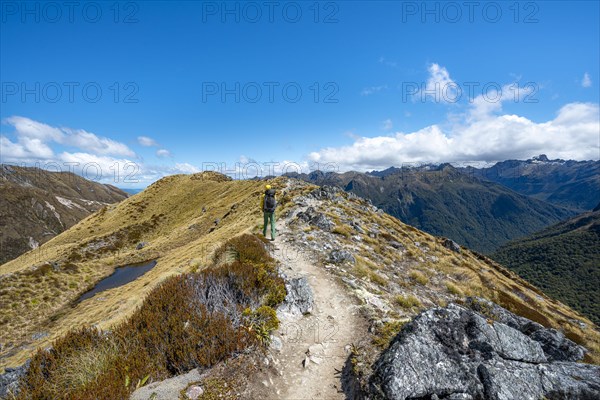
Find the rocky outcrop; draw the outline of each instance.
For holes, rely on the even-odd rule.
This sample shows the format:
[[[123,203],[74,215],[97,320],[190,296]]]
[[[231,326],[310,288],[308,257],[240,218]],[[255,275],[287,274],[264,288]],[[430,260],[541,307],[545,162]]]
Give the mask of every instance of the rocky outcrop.
[[[322,213],[318,212],[312,207],[308,207],[305,211],[298,213],[297,217],[302,220],[324,231],[331,232],[335,226],[335,224],[329,218]]]
[[[350,262],[348,263],[355,264],[356,260],[354,256],[349,251],[345,250],[341,250],[337,249],[339,250],[334,250],[330,252],[329,257],[329,261],[335,264],[340,264],[346,262]]]
[[[339,188],[334,186],[327,185],[317,188],[308,195],[318,200],[337,200],[342,198],[343,191]]]
[[[287,279],[285,283],[287,294],[283,303],[278,308],[277,312],[280,313],[290,314],[294,316],[299,316],[310,313],[312,311],[314,302],[314,295],[306,277],[300,277],[298,278],[293,278]]]
[[[157,382],[151,383],[138,389],[131,395],[130,400],[145,400],[149,399],[158,400],[167,400],[178,399],[182,390],[186,389],[190,383],[199,381],[203,378],[199,369],[193,369],[187,373],[170,378]],[[202,389],[201,386],[196,385],[189,388],[186,392],[187,398],[194,398],[190,395],[198,394]],[[191,391],[192,387],[197,389]]]
[[[570,340],[565,337],[564,334],[554,329],[549,329],[545,328],[540,324],[523,317],[518,316],[508,311],[496,304],[488,300],[480,298],[468,298],[466,302],[466,306],[473,310],[488,316],[494,320],[518,330],[532,339],[540,343],[547,357],[548,361],[578,361],[583,359],[586,349]]]
[[[450,239],[445,239],[443,243],[443,246],[450,250],[455,251],[453,252],[459,253],[461,252],[460,245],[457,244],[457,243]]]
[[[524,399],[600,399],[600,367],[573,362],[583,356],[583,349],[557,332],[513,314],[489,301],[480,299],[469,299],[467,307],[451,304],[445,308],[434,308],[422,313],[404,327],[374,365],[374,372],[370,380],[370,397],[393,399],[486,399],[501,400]]]
[[[0,375],[0,399],[8,398],[9,395],[15,395],[18,393],[19,389],[18,390],[19,379],[26,373],[30,363],[28,360],[26,363],[19,367],[13,368],[6,368],[4,373]]]

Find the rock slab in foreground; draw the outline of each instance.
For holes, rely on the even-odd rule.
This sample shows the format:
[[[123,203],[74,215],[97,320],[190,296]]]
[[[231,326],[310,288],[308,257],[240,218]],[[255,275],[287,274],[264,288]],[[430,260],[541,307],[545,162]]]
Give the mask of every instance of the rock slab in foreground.
[[[445,308],[431,309],[422,313],[405,326],[375,363],[369,389],[373,398],[402,399],[489,399],[496,400],[533,399],[600,399],[600,366],[573,362],[577,356],[583,356],[583,349],[557,332],[515,315],[487,300],[478,299],[471,303],[487,310],[485,315],[453,303]]]
[[[15,368],[7,368],[3,374],[0,374],[0,399],[7,398],[10,394],[15,395],[19,392],[18,386],[20,378],[26,373],[29,367],[30,361],[29,359],[26,363],[19,367]]]
[[[200,381],[202,377],[198,369],[193,369],[188,373],[170,378],[162,381],[149,384],[138,389],[134,392],[130,398],[130,400],[146,400],[150,399],[155,400],[172,400],[180,398],[180,392],[187,387],[190,383]]]
[[[307,278],[305,277],[300,277],[298,278],[293,278],[287,279],[285,284],[287,293],[283,303],[279,306],[277,312],[279,313],[290,314],[294,316],[300,316],[312,312],[314,301],[314,295]]]

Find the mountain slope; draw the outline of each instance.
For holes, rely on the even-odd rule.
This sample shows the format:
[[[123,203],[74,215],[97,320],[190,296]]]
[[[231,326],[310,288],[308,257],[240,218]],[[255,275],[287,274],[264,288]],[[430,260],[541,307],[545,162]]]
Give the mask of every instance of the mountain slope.
[[[473,178],[461,173],[448,164],[437,167],[422,169],[393,168],[383,171],[366,174],[356,172],[323,174],[319,172],[295,176],[301,179],[320,185],[326,184],[336,186],[371,200],[373,204],[406,223],[435,235],[446,236],[472,249],[485,253],[491,252],[501,245],[511,240],[527,235],[573,215],[571,211],[518,194],[498,184]]]
[[[75,224],[79,221],[107,204],[118,202],[126,198],[127,194],[116,187],[93,182],[71,173],[63,172],[50,172],[37,168],[19,167],[0,164],[0,229],[0,265],[27,251],[34,249]]]
[[[461,170],[473,176],[499,183],[519,193],[578,211],[589,211],[600,202],[600,161],[549,160],[544,154],[528,160],[509,160],[497,163],[493,167],[483,168],[465,168]]]
[[[549,294],[583,313],[596,323],[600,323],[600,204],[595,211],[581,214],[573,218],[549,227],[526,238],[506,244],[496,251],[491,257],[511,269]]]
[[[223,242],[242,233],[259,232],[262,216],[257,203],[265,181],[233,181],[214,172],[190,175],[176,175],[161,179],[141,193],[114,205],[107,206],[43,245],[39,254],[28,253],[0,267],[0,310],[2,314],[0,337],[0,366],[21,364],[38,347],[45,347],[74,327],[85,324],[107,329],[126,319],[139,307],[143,307],[145,296],[168,277],[203,268],[211,263],[214,250]],[[590,360],[597,360],[600,339],[591,322],[549,297],[527,282],[488,259],[464,249],[448,249],[445,241],[406,225],[350,193],[319,188],[297,180],[282,177],[268,181],[277,189],[280,207],[277,213],[289,229],[284,239],[342,282],[350,294],[361,303],[361,309],[370,321],[398,321],[415,315],[419,310],[474,295],[485,297],[545,325],[563,330],[567,336],[590,349]],[[74,301],[91,286],[114,271],[116,266],[157,259],[157,266],[129,284],[108,290],[80,303]],[[382,334],[382,344],[397,325],[386,322],[373,328]],[[285,262],[294,265],[296,257],[293,251],[284,255]]]
[[[262,182],[232,182],[222,175],[205,173],[187,176],[177,175],[166,177],[150,186],[143,192],[115,204],[105,206],[40,247],[0,266],[0,356],[3,360],[15,358],[19,361],[31,353],[30,343],[48,343],[79,324],[95,324],[104,327],[123,319],[139,305],[146,294],[166,277],[206,264],[210,255],[224,239],[231,238],[257,225],[258,207],[257,198],[263,186]],[[113,273],[118,266],[128,265],[158,259],[158,264],[149,272],[127,285],[115,288],[75,305],[76,300],[99,281]],[[141,242],[148,243],[138,250]]]

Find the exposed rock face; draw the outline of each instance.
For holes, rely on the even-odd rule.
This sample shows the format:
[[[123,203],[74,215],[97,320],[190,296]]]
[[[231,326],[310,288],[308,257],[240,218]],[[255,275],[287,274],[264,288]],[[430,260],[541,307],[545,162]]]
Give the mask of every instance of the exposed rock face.
[[[306,277],[302,277],[298,278],[292,278],[286,281],[286,288],[287,294],[285,299],[278,309],[278,313],[288,313],[294,315],[301,315],[309,313],[312,311],[314,302],[314,295]]]
[[[353,264],[356,262],[355,258],[349,251],[345,250],[333,250],[329,255],[329,261],[330,261],[335,264],[339,264],[347,261]]]
[[[199,369],[194,369],[185,374],[176,376],[162,381],[151,383],[138,389],[131,395],[130,400],[145,400],[149,399],[158,400],[170,400],[180,398],[180,392],[185,389],[192,382],[196,382],[201,380],[202,376]],[[196,398],[201,395],[202,389],[200,386],[192,386],[198,388],[192,391],[191,389],[185,394],[196,395]]]
[[[297,217],[302,220],[323,230],[328,232],[332,231],[335,225],[328,217],[323,214],[318,212],[312,207],[308,207],[306,211],[298,213]]]
[[[19,367],[15,368],[6,368],[5,373],[0,375],[0,399],[8,398],[7,396],[11,394],[17,394],[19,389],[18,388],[18,382],[22,375],[24,375],[29,367],[29,361]]]
[[[369,390],[374,398],[403,399],[488,399],[501,400],[524,399],[600,399],[600,367],[572,362],[578,357],[583,356],[583,349],[580,353],[577,345],[557,333],[531,321],[515,315],[488,301],[478,299],[469,301],[473,307],[486,312],[482,314],[455,304],[425,311],[405,326],[375,364]]]
[[[457,243],[450,239],[446,239],[443,243],[443,246],[457,253],[460,253],[461,251],[460,247]]]
[[[310,196],[316,199],[321,200],[333,200],[337,198],[341,198],[342,189],[334,186],[324,185],[326,186],[322,186],[310,193]]]
[[[518,316],[508,311],[494,303],[488,300],[480,298],[468,298],[466,304],[469,308],[485,315],[489,316],[494,320],[518,330],[532,339],[540,343],[547,357],[548,361],[578,361],[583,359],[586,351],[583,347],[566,338],[562,333],[555,330],[545,328],[540,324],[523,317]]]

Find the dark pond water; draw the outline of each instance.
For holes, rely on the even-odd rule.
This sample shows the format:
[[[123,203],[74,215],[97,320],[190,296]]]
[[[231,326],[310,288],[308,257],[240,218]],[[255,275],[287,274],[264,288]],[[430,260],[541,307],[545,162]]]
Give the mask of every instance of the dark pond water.
[[[97,283],[94,288],[83,294],[76,302],[77,303],[92,297],[96,294],[106,290],[121,286],[134,280],[141,276],[153,268],[158,263],[155,261],[151,261],[146,263],[129,265],[121,267],[117,267],[114,273]]]

